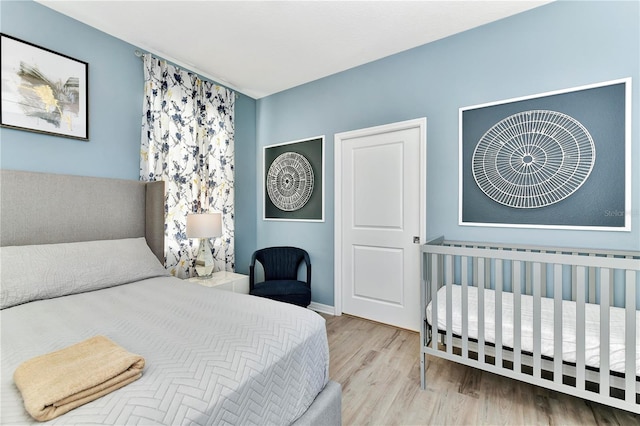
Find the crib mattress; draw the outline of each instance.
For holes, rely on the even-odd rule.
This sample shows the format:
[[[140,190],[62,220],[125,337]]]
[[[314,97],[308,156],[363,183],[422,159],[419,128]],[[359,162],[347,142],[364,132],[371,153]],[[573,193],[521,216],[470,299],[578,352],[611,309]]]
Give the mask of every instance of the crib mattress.
[[[625,312],[624,308],[610,307],[610,370],[621,373],[625,372]],[[585,362],[588,367],[600,368],[600,305],[586,303],[585,308]],[[563,300],[562,305],[562,355],[565,362],[576,363],[576,302]],[[554,299],[542,297],[541,302],[541,355],[554,357]],[[521,295],[521,350],[533,353],[533,297],[529,295]],[[514,302],[513,293],[502,292],[502,345],[513,349],[514,339]],[[495,290],[484,289],[484,338],[486,343],[495,343],[496,336],[495,311]],[[468,338],[478,339],[478,292],[476,287],[469,286],[467,302],[468,310]],[[452,285],[452,332],[457,335],[462,335],[462,286]],[[437,291],[438,311],[437,316],[438,330],[445,331],[447,327],[446,320],[446,286]],[[636,375],[640,377],[640,314],[636,310]],[[432,326],[432,305],[430,302],[426,309],[426,319]]]

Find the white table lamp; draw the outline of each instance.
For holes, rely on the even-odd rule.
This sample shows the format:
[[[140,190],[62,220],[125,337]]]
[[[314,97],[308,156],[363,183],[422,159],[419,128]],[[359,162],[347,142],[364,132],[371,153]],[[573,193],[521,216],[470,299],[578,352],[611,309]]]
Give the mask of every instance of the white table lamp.
[[[187,215],[186,232],[188,238],[199,238],[200,242],[196,259],[195,266],[196,271],[199,277],[209,277],[214,271],[214,260],[212,251],[212,247],[210,243],[210,238],[222,236],[221,213],[202,213],[200,214],[191,214]]]

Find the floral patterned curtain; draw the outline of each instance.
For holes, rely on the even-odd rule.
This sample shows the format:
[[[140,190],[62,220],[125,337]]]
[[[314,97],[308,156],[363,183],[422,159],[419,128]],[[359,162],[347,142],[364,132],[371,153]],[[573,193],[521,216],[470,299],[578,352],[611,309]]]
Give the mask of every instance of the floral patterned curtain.
[[[194,275],[194,264],[199,241],[186,238],[186,216],[190,213],[222,212],[222,237],[214,241],[214,256],[217,270],[234,270],[234,118],[235,92],[201,79],[196,75],[174,66],[145,53],[143,57],[145,85],[142,123],[140,179],[144,181],[165,180],[165,264],[172,274],[182,278]]]

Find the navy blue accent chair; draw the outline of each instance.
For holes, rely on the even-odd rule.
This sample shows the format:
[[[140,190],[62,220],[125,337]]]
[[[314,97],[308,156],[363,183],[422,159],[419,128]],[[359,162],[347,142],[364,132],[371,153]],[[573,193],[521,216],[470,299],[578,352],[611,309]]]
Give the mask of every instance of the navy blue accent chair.
[[[305,250],[295,247],[269,247],[257,250],[253,253],[250,265],[250,294],[271,299],[306,307],[311,303],[311,265],[309,255]],[[265,280],[259,283],[255,283],[255,264],[257,260],[263,267]],[[298,271],[303,261],[306,267],[306,281],[298,281]]]

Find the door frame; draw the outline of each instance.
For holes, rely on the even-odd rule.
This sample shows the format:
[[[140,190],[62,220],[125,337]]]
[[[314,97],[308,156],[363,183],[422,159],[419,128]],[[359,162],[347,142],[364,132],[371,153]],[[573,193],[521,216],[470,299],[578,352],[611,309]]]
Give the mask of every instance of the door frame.
[[[427,146],[426,142],[427,122],[426,117],[361,129],[334,134],[334,174],[335,178],[334,187],[334,315],[338,316],[342,315],[342,261],[343,257],[342,246],[342,216],[343,210],[341,202],[342,198],[342,153],[341,149],[343,140],[415,128],[419,128],[420,132],[420,157],[419,207],[419,229],[420,245],[426,240],[426,182]]]

